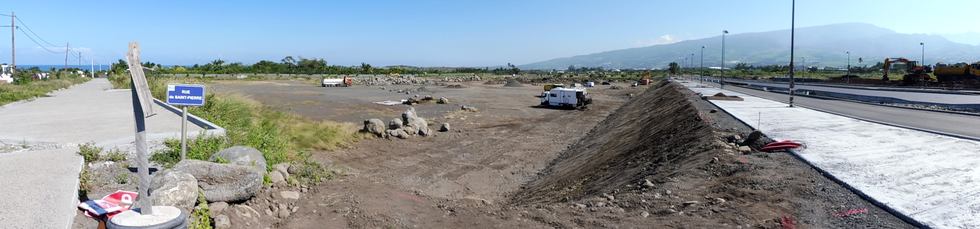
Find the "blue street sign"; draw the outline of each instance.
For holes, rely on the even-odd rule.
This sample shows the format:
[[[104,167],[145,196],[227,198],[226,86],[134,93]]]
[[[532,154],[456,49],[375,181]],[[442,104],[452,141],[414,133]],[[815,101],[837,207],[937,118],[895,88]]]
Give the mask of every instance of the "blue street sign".
[[[189,85],[182,84],[178,85],[168,85],[167,90],[167,97],[166,102],[171,105],[190,106],[203,106],[205,102],[205,89],[204,85]]]

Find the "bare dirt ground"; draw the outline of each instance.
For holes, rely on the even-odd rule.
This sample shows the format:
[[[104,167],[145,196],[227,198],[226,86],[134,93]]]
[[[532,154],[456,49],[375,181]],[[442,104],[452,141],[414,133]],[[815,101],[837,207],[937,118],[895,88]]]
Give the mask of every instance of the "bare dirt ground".
[[[403,140],[368,139],[358,142],[352,148],[314,154],[317,160],[347,169],[348,175],[314,186],[299,199],[297,211],[284,220],[269,223],[274,227],[295,228],[534,228],[616,227],[633,228],[688,227],[774,228],[792,226],[820,228],[833,227],[869,227],[904,228],[910,226],[868,203],[786,154],[740,153],[725,141],[729,136],[746,134],[747,128],[721,112],[711,113],[712,106],[682,88],[671,86],[645,92],[646,87],[615,90],[603,85],[591,90],[596,103],[586,110],[558,110],[533,107],[538,103],[539,86],[507,87],[476,82],[464,83],[465,89],[435,86],[389,86],[383,90],[379,87],[321,88],[309,82],[293,81],[250,82],[216,82],[212,87],[217,92],[243,94],[271,106],[311,118],[359,123],[366,118],[392,119],[405,109],[405,105],[383,106],[371,102],[402,99],[412,96],[388,90],[414,89],[421,95],[450,98],[450,104],[429,103],[416,105],[419,114],[435,128],[446,121],[452,125],[453,131]],[[459,105],[477,106],[478,112],[459,111]]]

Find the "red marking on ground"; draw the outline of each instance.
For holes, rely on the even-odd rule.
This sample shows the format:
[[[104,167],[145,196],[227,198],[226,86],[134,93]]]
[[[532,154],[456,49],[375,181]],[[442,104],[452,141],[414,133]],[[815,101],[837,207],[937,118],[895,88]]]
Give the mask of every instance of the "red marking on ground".
[[[835,213],[834,212],[834,216],[841,217],[845,217],[853,215],[867,213],[869,209],[865,208],[860,208],[858,209],[852,209]]]
[[[781,228],[786,229],[795,229],[796,227],[797,221],[796,223],[795,219],[790,216],[782,216],[780,222]]]

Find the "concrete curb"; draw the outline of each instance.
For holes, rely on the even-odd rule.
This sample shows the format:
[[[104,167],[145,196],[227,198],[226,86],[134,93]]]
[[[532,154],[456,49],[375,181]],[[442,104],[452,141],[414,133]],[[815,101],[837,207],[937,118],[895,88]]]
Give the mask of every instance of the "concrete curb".
[[[885,91],[908,92],[926,93],[943,94],[949,94],[972,95],[976,95],[980,94],[980,91],[972,91],[972,89],[925,89],[903,88],[876,87],[862,86],[855,86],[839,85],[816,83],[796,83],[802,85],[820,86],[827,87],[831,87],[852,89],[873,90]]]
[[[208,134],[224,136],[226,132],[224,128],[217,125],[195,115],[188,112],[188,121],[200,127],[205,129],[206,134]],[[168,110],[178,115],[182,115],[182,111],[181,109],[168,104],[160,100],[154,98],[154,102]]]
[[[798,160],[812,168],[827,178],[840,185],[846,189],[857,195],[864,200],[880,208],[902,220],[918,228],[930,228],[930,227],[900,212],[873,198],[843,181],[835,176],[813,164],[801,156],[794,150],[788,150],[789,154]],[[709,100],[708,102],[726,114],[734,118],[744,125],[753,130],[757,130],[745,121],[730,113],[726,110],[719,107],[713,102]],[[767,135],[763,132],[763,136],[771,140]],[[688,88],[691,92],[697,93]],[[816,111],[825,112],[820,110]]]

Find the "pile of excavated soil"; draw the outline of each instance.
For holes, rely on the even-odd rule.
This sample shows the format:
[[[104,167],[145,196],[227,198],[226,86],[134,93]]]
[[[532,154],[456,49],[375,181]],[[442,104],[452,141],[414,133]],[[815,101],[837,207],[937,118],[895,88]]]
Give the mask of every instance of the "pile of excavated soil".
[[[711,161],[714,135],[710,127],[698,116],[698,112],[678,90],[677,85],[669,84],[655,90],[643,93],[611,115],[594,129],[583,139],[572,146],[550,165],[542,177],[528,184],[525,191],[517,197],[522,202],[537,202],[567,199],[580,199],[587,196],[609,193],[630,184],[642,184],[643,179],[660,180],[675,174],[682,174],[697,168],[698,161]]]
[[[511,80],[507,80],[507,82],[503,85],[506,87],[521,87],[524,85],[514,79],[509,79]]]
[[[634,98],[600,123],[583,138],[568,148],[533,180],[513,194],[511,201],[514,209],[529,209],[524,216],[554,227],[634,227],[657,228],[670,227],[775,228],[802,227],[825,228],[860,227],[909,228],[908,224],[864,200],[786,153],[763,153],[752,150],[742,151],[728,140],[746,136],[750,129],[724,112],[712,112],[716,107],[679,85],[668,83],[650,89]]]

